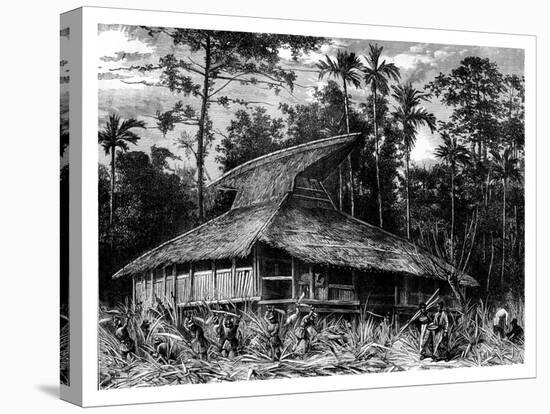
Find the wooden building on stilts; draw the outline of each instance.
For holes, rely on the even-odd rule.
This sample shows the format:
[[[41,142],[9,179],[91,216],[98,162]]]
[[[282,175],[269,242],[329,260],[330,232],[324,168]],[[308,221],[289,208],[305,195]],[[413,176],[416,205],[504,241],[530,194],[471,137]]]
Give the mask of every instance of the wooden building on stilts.
[[[246,304],[254,308],[264,305],[287,306],[294,303],[303,295],[303,303],[316,306],[319,312],[351,313],[358,312],[362,304],[367,303],[369,309],[379,313],[394,312],[409,313],[429,297],[438,288],[450,307],[455,303],[446,277],[456,269],[404,239],[337,210],[322,183],[349,154],[358,139],[357,133],[315,141],[274,152],[247,162],[226,173],[209,186],[237,192],[231,210],[147,252],[117,272],[113,278],[127,278],[132,285],[134,301],[147,305],[158,300],[169,300],[181,310],[203,304]],[[479,285],[472,277],[459,272],[458,279],[462,289]]]

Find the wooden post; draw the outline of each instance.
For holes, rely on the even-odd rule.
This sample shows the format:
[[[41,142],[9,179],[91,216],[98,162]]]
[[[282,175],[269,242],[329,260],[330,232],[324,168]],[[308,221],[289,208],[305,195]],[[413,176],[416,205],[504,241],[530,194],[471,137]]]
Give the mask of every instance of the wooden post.
[[[310,286],[310,299],[314,299],[315,286],[315,282],[314,278],[313,269],[312,265],[309,265]]]
[[[163,267],[163,296],[164,296],[163,300],[166,304],[167,302],[166,297],[167,287],[167,266]]]
[[[216,265],[216,261],[214,260],[213,259],[211,264],[212,266],[213,287],[213,298],[215,299],[219,299],[218,297],[217,286],[217,282]]]
[[[255,274],[256,292],[258,296],[262,297],[263,286],[262,285],[262,278],[260,268],[260,249],[257,243],[254,247],[253,254],[253,262]]]
[[[352,269],[352,280],[353,292],[353,296],[354,300],[356,300],[358,296],[357,277],[357,273],[356,269]]]
[[[134,274],[133,276],[132,274],[132,308],[135,312],[136,294],[136,277],[138,277]]]
[[[406,305],[408,304],[409,288],[409,279],[407,276],[403,276],[402,278],[403,294],[403,299],[402,304]]]
[[[296,290],[296,265],[295,260],[293,256],[291,256],[291,265],[292,285],[292,298],[297,299]]]
[[[394,275],[393,279],[394,281],[394,306],[397,306],[399,303],[399,288],[398,286],[399,280],[397,275]]]
[[[151,280],[151,305],[152,307],[154,303],[155,293],[155,285],[154,281],[155,275],[154,269],[152,269],[150,274]]]
[[[175,264],[173,264],[173,268],[172,272],[173,278],[173,291],[172,295],[173,295],[174,306],[176,309],[178,304],[177,299],[177,265]]]
[[[189,264],[189,280],[190,288],[189,297],[189,301],[192,301],[194,298],[194,279],[193,264],[191,261]]]
[[[237,285],[236,280],[236,260],[234,257],[231,262],[231,280],[233,283],[233,293],[235,293],[235,289]],[[233,296],[235,296],[234,294]]]

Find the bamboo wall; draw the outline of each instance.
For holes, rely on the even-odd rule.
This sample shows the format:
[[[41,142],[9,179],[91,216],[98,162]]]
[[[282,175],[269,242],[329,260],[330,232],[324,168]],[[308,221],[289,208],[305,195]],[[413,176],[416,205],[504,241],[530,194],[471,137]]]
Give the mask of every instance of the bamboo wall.
[[[141,274],[134,277],[134,299],[136,303],[140,303],[144,306],[153,306],[157,298],[164,302],[174,303],[174,301],[179,305],[184,305],[195,302],[206,302],[230,300],[238,301],[259,297],[258,287],[253,266],[236,267],[235,260],[230,268],[217,269],[215,261],[211,263],[211,270],[195,270],[193,264],[173,266],[155,270],[147,274]]]

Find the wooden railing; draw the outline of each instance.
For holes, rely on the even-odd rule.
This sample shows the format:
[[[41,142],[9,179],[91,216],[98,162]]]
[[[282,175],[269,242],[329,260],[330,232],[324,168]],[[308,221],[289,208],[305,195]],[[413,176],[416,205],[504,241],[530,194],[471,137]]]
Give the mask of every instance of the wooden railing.
[[[347,301],[351,302],[357,300],[356,294],[353,286],[349,285],[340,285],[328,284],[328,299],[330,300]]]
[[[176,292],[177,303],[185,303],[201,301],[227,300],[234,299],[246,299],[257,295],[257,290],[252,267],[242,267],[244,268],[226,269],[217,269],[215,273],[211,270],[193,272],[191,278],[189,273],[177,275]]]
[[[192,299],[194,301],[209,301],[215,299],[214,284],[214,277],[213,273],[210,269],[209,271],[204,271],[194,272],[192,286],[193,284]]]
[[[217,292],[216,299],[220,300],[232,298],[248,298],[254,296],[256,291],[252,268],[250,267],[246,267],[242,268],[236,268],[234,273],[229,269],[220,270],[216,272],[217,284]]]
[[[342,301],[349,302],[357,300],[357,298],[354,287],[351,285],[329,284],[328,287],[318,286],[315,287],[315,292],[314,299],[319,300],[327,300]]]

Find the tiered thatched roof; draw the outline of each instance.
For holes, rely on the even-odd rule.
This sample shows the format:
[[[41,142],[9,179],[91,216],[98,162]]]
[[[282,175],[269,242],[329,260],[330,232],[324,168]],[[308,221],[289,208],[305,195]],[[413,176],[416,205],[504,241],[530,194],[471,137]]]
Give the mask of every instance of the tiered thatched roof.
[[[244,257],[249,255],[255,243],[259,241],[280,249],[305,262],[354,268],[362,271],[385,272],[437,278],[444,278],[454,270],[450,265],[422,250],[406,240],[333,209],[328,201],[323,208],[298,203],[291,197],[297,177],[301,183],[311,178],[322,180],[343,161],[356,141],[358,135],[346,135],[313,142],[283,150],[255,159],[236,168],[218,179],[213,185],[226,188],[233,188],[238,191],[233,208],[226,213],[149,251],[120,270],[113,277],[139,273],[170,264]],[[460,274],[461,284],[474,286],[478,283],[468,275]]]

